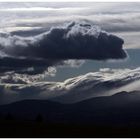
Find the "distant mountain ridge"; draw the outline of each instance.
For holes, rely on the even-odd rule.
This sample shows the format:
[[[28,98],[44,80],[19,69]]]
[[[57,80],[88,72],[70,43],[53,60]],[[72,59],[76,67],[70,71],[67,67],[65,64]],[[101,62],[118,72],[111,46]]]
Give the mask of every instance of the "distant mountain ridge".
[[[129,92],[123,91],[121,92],[115,94],[115,95],[103,97],[98,97],[72,104],[63,104],[51,101],[45,100],[27,100],[16,102],[11,104],[3,105],[0,106],[0,114],[5,114],[9,113],[13,115],[14,117],[22,119],[32,119],[34,120],[38,114],[42,115],[45,121],[52,122],[62,122],[69,123],[73,122],[78,123],[118,123],[127,123],[125,124],[140,122],[140,91],[133,91]]]

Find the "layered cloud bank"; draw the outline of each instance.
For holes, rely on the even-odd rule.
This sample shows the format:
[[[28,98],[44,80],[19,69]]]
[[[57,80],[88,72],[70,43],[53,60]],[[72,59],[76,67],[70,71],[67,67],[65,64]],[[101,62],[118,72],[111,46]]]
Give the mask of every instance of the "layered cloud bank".
[[[2,76],[0,80],[0,104],[3,104],[17,101],[27,99],[47,99],[57,101],[63,103],[71,103],[76,102],[90,98],[95,97],[112,95],[123,90],[130,91],[135,90],[139,90],[140,76],[140,68],[138,68],[133,70],[127,69],[113,70],[106,68],[108,69],[102,69],[98,72],[93,72],[66,80],[63,82],[32,82],[32,79],[29,80],[28,78],[24,77],[21,78],[20,75],[12,75],[10,77],[6,76]]]
[[[123,3],[115,2],[117,3],[103,3],[87,2],[83,3],[79,2],[72,2],[68,3],[62,2],[58,2],[40,3],[42,2],[36,3],[31,3],[27,2],[23,3],[6,3],[2,2],[4,3],[0,3],[0,16],[1,22],[0,27],[0,31],[3,31],[12,32],[12,34],[27,36],[31,36],[36,35],[43,32],[47,30],[49,30],[50,27],[58,25],[62,25],[63,23],[68,22],[74,20],[83,21],[89,21],[91,24],[100,26],[102,29],[120,36],[121,32],[121,36],[125,39],[125,47],[128,48],[139,48],[139,44],[135,42],[139,42],[140,20],[140,3],[131,3],[127,2]],[[135,45],[131,46],[134,41]],[[135,33],[135,38],[134,36]]]
[[[18,36],[7,34],[1,34],[0,43],[0,71],[8,71],[12,70],[17,72],[26,73],[30,73],[25,69],[32,67],[38,70],[32,73],[40,73],[49,66],[60,65],[64,64],[63,61],[69,59],[91,59],[95,60],[118,59],[126,58],[126,54],[122,47],[124,40],[116,36],[105,32],[100,29],[96,26],[86,23],[79,23],[73,22],[66,25],[52,28],[48,31],[39,35],[32,37],[28,37],[26,38]]]

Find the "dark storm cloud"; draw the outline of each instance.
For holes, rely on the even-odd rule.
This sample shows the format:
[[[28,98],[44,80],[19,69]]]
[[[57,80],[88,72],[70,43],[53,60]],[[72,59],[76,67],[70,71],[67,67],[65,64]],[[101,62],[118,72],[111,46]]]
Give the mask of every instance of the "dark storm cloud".
[[[0,72],[14,71],[18,73],[36,74],[41,73],[46,70],[47,67],[54,65],[55,65],[59,62],[56,60],[43,60],[45,59],[41,60],[34,59],[24,58],[18,58],[6,57],[2,57],[4,58],[0,58]],[[32,70],[29,68],[33,68]]]
[[[15,70],[32,67],[47,67],[47,66],[60,64],[63,60],[72,59],[92,59],[96,60],[117,59],[121,59],[126,57],[126,53],[125,52],[122,48],[124,41],[120,38],[116,36],[109,34],[104,31],[102,31],[97,27],[90,24],[84,23],[79,23],[73,22],[69,24],[61,27],[52,28],[50,31],[41,34],[37,36],[31,37],[26,38],[18,36],[4,35],[1,34],[0,46],[1,50],[0,49],[0,54],[4,54],[0,60],[0,71],[9,70]],[[6,58],[5,59],[5,55],[9,56],[13,56]],[[12,58],[13,57],[16,57],[16,59]]]

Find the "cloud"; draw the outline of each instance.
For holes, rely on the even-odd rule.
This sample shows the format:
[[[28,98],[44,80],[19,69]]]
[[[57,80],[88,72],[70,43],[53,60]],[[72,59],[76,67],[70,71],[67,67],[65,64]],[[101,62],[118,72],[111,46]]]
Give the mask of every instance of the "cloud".
[[[3,75],[5,76],[1,76],[0,81],[0,83],[7,83],[20,84],[27,84],[27,81],[26,80],[21,78],[22,77],[14,76],[14,77],[11,75]]]
[[[14,24],[16,24],[16,27],[12,27],[10,28],[5,26],[5,28],[9,31],[13,31],[18,30],[17,27],[21,28],[21,30],[24,30],[24,26],[26,30],[26,28],[33,27],[33,28],[42,27],[42,29],[47,28],[47,30],[50,26],[54,25],[54,26],[58,25],[62,25],[65,22],[69,22],[72,20],[87,21],[95,25],[97,25],[101,27],[103,29],[109,32],[127,32],[140,31],[140,24],[139,26],[140,18],[139,20],[140,15],[139,11],[134,11],[124,12],[99,12],[95,12],[90,9],[87,12],[85,9],[83,13],[83,10],[77,14],[72,14],[70,13],[69,15],[61,14],[57,14],[53,16],[51,15],[46,17],[46,15],[42,14],[42,17],[35,17],[32,14],[30,19],[17,19]],[[11,24],[13,24],[14,21],[13,20]],[[39,18],[41,20],[36,20]],[[132,20],[132,19],[135,21],[134,23]],[[114,11],[114,9],[112,10]]]
[[[122,39],[116,36],[112,35],[100,30],[99,28],[93,25],[73,22],[65,26],[53,28],[49,31],[45,33],[35,37],[33,39],[27,40],[16,37],[16,36],[7,38],[10,42],[6,41],[7,44],[2,43],[6,46],[2,51],[9,55],[20,57],[36,58],[49,59],[90,59],[103,60],[113,58],[125,58],[126,56],[125,52],[122,50],[122,46],[124,42]]]
[[[128,32],[139,31],[140,29],[140,24],[139,26],[140,18],[140,12],[139,8],[140,4],[138,3],[79,3],[81,2],[75,3],[76,2],[72,3],[68,3],[70,4],[63,3],[62,5],[58,3],[50,3],[52,4],[45,3],[42,5],[38,3],[34,5],[33,3],[28,3],[31,6],[27,6],[27,3],[21,6],[21,5],[17,3],[15,3],[14,7],[13,5],[5,4],[1,3],[1,13],[5,16],[0,17],[2,18],[1,23],[1,30],[17,30],[18,27],[24,30],[24,28],[36,28],[40,27],[43,28],[47,28],[53,25],[61,25],[65,22],[67,22],[73,20],[87,20],[91,22],[93,23],[91,24],[97,25],[101,27],[105,30],[111,32]],[[16,13],[14,12],[10,12],[16,8]],[[36,9],[35,11],[35,7],[39,7],[39,11]],[[25,8],[24,12],[19,9]],[[44,9],[48,10],[50,11],[45,12]],[[8,8],[9,10],[11,9],[12,10],[8,12]],[[49,9],[53,9],[54,10],[49,10]]]
[[[48,67],[47,70],[40,74],[31,75],[25,74],[21,74],[20,72],[20,74],[13,72],[6,72],[1,75],[0,79],[0,83],[4,83],[9,84],[7,83],[12,84],[10,83],[15,84],[28,84],[33,82],[42,81],[46,80],[47,77],[54,77],[57,71],[55,67]],[[34,71],[34,68],[33,69],[32,67],[27,69],[27,70],[29,71],[27,72]]]
[[[134,69],[135,70],[127,69],[117,69],[103,68],[105,69],[100,69],[100,71],[99,72],[95,72],[87,73],[87,74],[72,78],[65,80],[61,85],[63,86],[59,89],[64,88],[65,90],[65,92],[60,96],[54,98],[51,100],[57,101],[63,103],[72,103],[88,99],[93,97],[108,96],[109,96],[121,91],[126,91],[139,90],[140,76],[140,68]]]
[[[78,68],[85,63],[85,60],[74,60],[68,59],[70,60],[65,60],[61,62],[59,67],[63,68],[61,67],[65,68],[63,67],[69,67],[69,66],[73,68]]]
[[[84,59],[102,60],[111,59],[122,59],[127,56],[125,52],[122,47],[124,40],[116,36],[103,31],[96,26],[86,23],[71,22],[71,23],[58,27],[53,27],[48,31],[39,35],[32,37],[21,37],[19,36],[1,33],[0,36],[1,37],[0,44],[0,55],[1,53],[0,64],[1,66],[0,71],[5,71],[9,70],[20,71],[27,68],[32,67],[38,68],[40,72],[46,67],[56,65],[65,64],[65,61],[69,59],[77,59],[75,60]]]
[[[36,74],[41,73],[46,70],[47,70],[48,67],[53,65],[57,64],[58,61],[56,60],[57,61],[53,60],[40,60],[36,59],[24,58],[19,58],[7,57],[4,57],[0,58],[0,72],[2,73],[10,71],[15,71],[13,72],[24,74],[24,73],[29,74]]]
[[[4,76],[5,80],[2,81],[0,85],[1,96],[0,101],[1,104],[13,102],[26,99],[46,99],[55,101],[63,103],[69,103],[78,102],[82,100],[84,100],[95,97],[104,96],[109,96],[121,91],[126,91],[139,90],[140,76],[140,68],[132,69],[134,70],[128,69],[113,69],[105,68],[97,72],[93,72],[83,75],[68,79],[62,82],[32,82],[27,80],[26,77],[22,78],[18,74],[14,80],[19,79],[24,81],[24,83],[16,84],[18,83],[13,84],[13,81],[9,82],[9,76]],[[8,81],[5,81],[7,77]]]

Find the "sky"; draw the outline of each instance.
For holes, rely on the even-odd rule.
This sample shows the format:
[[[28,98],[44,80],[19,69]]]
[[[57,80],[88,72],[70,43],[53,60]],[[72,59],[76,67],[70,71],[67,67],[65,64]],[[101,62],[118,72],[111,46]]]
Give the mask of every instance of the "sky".
[[[119,2],[113,3],[109,2],[104,3],[90,2],[80,2],[19,2],[1,2],[0,5],[0,66],[0,85],[1,97],[0,102],[3,104],[25,99],[49,99],[61,102],[68,103],[75,102],[89,98],[99,96],[106,96],[114,94],[119,91],[124,90],[134,90],[139,88],[139,81],[140,64],[139,59],[140,48],[139,44],[140,28],[140,3]],[[89,93],[85,95],[86,91]],[[131,83],[134,86],[130,86]],[[128,86],[133,88],[128,88]]]

